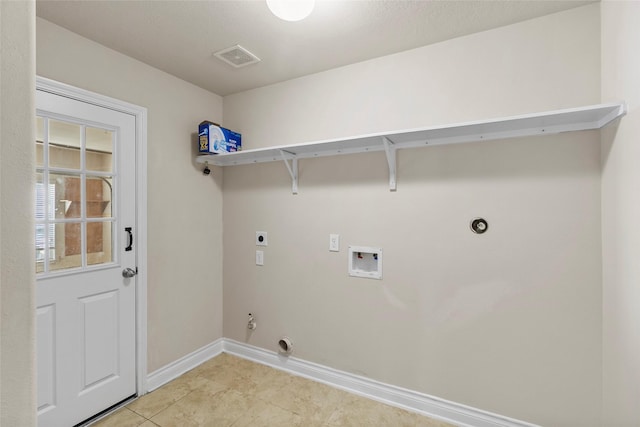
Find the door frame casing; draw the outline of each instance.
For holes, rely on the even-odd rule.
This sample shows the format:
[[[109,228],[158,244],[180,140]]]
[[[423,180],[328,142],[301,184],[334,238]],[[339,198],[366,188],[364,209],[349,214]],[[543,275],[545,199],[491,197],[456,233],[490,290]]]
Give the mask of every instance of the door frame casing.
[[[36,76],[36,89],[131,115],[135,117],[136,171],[136,239],[137,243],[136,264],[138,271],[136,278],[136,387],[138,397],[146,394],[147,390],[147,251],[147,109],[143,107],[52,80],[44,77]]]

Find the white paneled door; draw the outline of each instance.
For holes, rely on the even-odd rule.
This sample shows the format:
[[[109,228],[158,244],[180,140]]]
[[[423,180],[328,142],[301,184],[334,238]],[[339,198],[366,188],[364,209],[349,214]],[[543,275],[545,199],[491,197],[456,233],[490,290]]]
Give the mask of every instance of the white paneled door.
[[[50,93],[39,89],[36,96],[37,118],[36,153],[35,229],[37,289],[37,312],[38,425],[42,427],[71,427],[136,394],[136,249],[135,116]]]

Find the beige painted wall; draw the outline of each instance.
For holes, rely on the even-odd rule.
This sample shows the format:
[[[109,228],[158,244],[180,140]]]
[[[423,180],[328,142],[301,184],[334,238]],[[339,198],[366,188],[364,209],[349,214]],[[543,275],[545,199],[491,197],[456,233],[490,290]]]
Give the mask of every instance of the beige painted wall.
[[[202,168],[195,164],[197,124],[204,119],[222,121],[222,98],[79,36],[49,22],[37,18],[37,74],[148,108],[148,371],[153,371],[222,337],[222,172],[216,169],[208,178],[202,175]]]
[[[637,49],[640,44],[640,3],[628,1],[606,1],[601,4],[602,26],[602,101],[626,100],[629,110],[628,114],[620,123],[619,127],[603,132],[602,149],[603,285],[603,399],[604,417],[608,426],[640,426],[640,412],[637,405],[640,400],[640,328],[640,261],[640,229],[637,224],[640,213],[640,169],[637,164],[640,157],[640,84],[640,56]]]
[[[569,107],[597,102],[599,98],[599,14],[594,5],[429,46],[230,96],[224,98],[225,126],[242,132],[244,148],[254,148],[411,128],[519,114]]]
[[[599,426],[601,411],[601,320],[600,156],[599,135],[595,132],[400,151],[398,161],[398,192],[389,193],[385,155],[377,153],[300,161],[300,195],[292,196],[288,174],[282,163],[225,168],[224,193],[224,336],[275,351],[280,335],[291,336],[297,357],[527,421],[554,426]],[[589,6],[227,97],[224,102],[225,125],[242,132],[245,148],[291,143],[576,106],[600,102],[600,6]],[[385,275],[381,281],[347,277],[347,245],[383,246]],[[255,230],[269,232],[264,267],[254,266]],[[473,235],[468,222],[477,215],[487,218],[491,228],[485,236]],[[341,252],[328,252],[328,233],[341,234]],[[245,325],[249,311],[257,316],[258,328],[250,335]]]
[[[0,238],[0,426],[29,427],[35,425],[35,364],[34,357],[35,345],[34,286],[34,258],[33,243],[24,236],[33,236],[33,181],[35,122],[33,115],[34,109],[35,65],[35,2],[12,2],[0,1]]]

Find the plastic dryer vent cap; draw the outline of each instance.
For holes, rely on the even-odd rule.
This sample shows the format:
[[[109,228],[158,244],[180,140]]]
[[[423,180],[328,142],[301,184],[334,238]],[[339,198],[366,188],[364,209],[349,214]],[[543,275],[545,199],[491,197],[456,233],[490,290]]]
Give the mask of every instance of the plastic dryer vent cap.
[[[280,353],[286,354],[290,354],[292,351],[292,342],[288,337],[284,336],[279,340],[278,344],[280,351]]]

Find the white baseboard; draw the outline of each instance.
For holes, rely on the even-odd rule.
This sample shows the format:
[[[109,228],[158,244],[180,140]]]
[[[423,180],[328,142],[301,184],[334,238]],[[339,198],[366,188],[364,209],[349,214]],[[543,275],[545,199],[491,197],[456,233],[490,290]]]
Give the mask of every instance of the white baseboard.
[[[146,392],[150,392],[176,378],[188,371],[194,368],[208,360],[222,353],[224,339],[221,338],[161,368],[149,374],[146,381],[147,388]]]
[[[484,411],[464,405],[384,383],[292,357],[287,357],[274,352],[225,338],[223,345],[224,352],[238,356],[304,377],[374,400],[464,427],[538,427],[532,424]]]
[[[471,407],[414,391],[376,381],[371,379],[292,357],[284,356],[278,353],[226,338],[222,338],[148,375],[147,380],[147,387],[150,392],[210,359],[224,352],[319,382],[377,401],[447,422],[462,427],[539,427],[533,424],[484,411]]]

